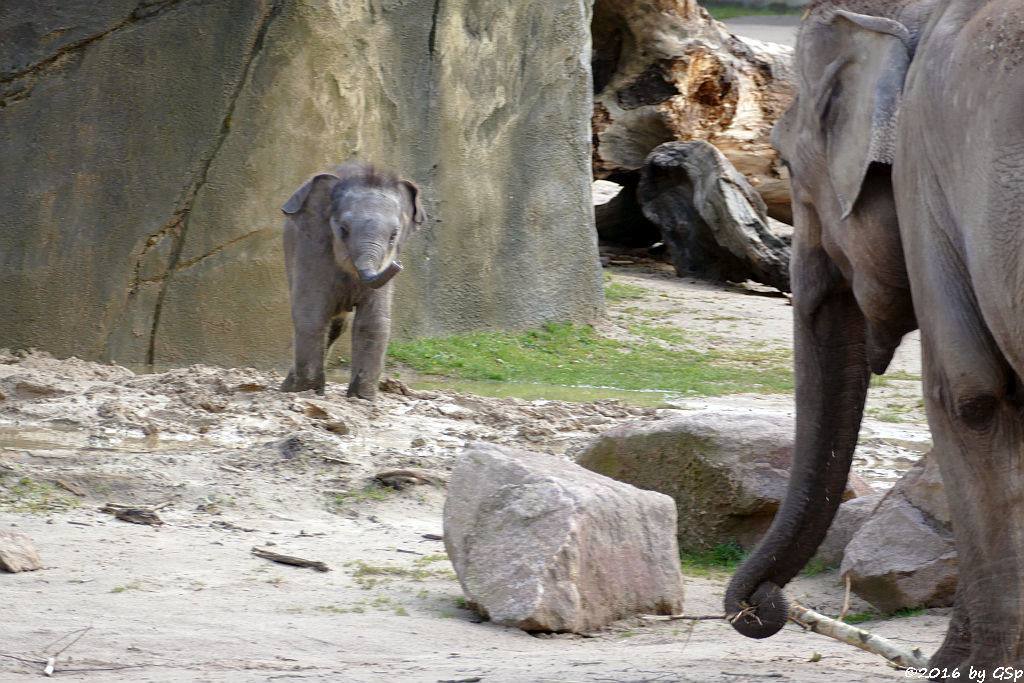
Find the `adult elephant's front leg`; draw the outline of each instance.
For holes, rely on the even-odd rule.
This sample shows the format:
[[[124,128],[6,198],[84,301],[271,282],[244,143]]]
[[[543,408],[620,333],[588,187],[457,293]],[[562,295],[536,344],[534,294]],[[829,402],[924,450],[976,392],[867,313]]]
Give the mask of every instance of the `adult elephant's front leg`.
[[[954,295],[947,303],[940,320],[928,320],[922,327],[925,394],[934,445],[951,512],[958,556],[959,605],[945,642],[932,660],[937,665],[992,670],[1004,665],[1024,669],[1024,425],[1017,393],[1021,384],[990,336],[971,296],[959,299]]]
[[[357,305],[352,329],[351,374],[347,395],[372,400],[376,397],[377,387],[383,368],[390,332],[390,309],[393,285],[389,284],[379,289],[369,290]]]

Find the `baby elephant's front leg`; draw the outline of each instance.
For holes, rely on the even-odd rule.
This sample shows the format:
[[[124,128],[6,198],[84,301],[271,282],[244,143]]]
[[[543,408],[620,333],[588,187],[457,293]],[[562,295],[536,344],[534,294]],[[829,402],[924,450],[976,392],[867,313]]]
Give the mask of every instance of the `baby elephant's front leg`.
[[[281,387],[281,391],[294,392],[312,389],[323,396],[325,386],[324,361],[326,324],[318,321],[303,323],[297,321],[295,325],[294,340],[295,357],[293,366]]]
[[[379,380],[383,370],[390,330],[390,309],[393,285],[389,284],[377,290],[370,290],[357,305],[352,329],[351,376],[346,395],[372,400],[376,397]]]

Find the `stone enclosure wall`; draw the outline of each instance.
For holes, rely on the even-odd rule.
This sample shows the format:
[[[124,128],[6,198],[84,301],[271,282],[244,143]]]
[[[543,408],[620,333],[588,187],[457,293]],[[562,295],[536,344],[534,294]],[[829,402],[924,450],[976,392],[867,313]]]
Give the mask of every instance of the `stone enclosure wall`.
[[[0,347],[37,347],[58,354],[131,363],[283,366],[290,357],[291,331],[280,239],[283,221],[279,207],[310,174],[354,156],[391,168],[422,185],[428,220],[403,254],[406,270],[397,278],[394,333],[406,337],[484,328],[522,328],[553,319],[590,320],[601,314],[602,296],[590,191],[590,3],[585,0],[532,0],[514,3],[471,0],[11,0],[0,8]]]

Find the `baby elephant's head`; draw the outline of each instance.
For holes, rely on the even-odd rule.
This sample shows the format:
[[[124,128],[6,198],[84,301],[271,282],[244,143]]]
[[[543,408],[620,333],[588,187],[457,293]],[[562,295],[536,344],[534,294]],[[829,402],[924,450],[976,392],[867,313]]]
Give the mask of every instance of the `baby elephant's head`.
[[[355,272],[363,284],[373,288],[382,287],[403,268],[397,261],[401,248],[408,238],[424,220],[419,189],[415,183],[376,171],[362,164],[348,164],[331,172],[317,175],[296,192],[283,208],[300,226],[306,234],[323,243],[329,238],[336,263],[340,268]]]

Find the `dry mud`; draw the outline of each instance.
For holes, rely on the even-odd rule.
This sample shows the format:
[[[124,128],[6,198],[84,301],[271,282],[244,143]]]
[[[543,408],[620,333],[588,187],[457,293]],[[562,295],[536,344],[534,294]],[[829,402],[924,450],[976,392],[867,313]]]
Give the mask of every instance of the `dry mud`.
[[[858,681],[903,679],[879,657],[791,626],[765,642],[745,640],[722,622],[685,623],[630,619],[590,636],[537,636],[483,622],[463,607],[458,584],[443,553],[441,513],[448,471],[467,442],[486,441],[571,457],[597,434],[623,421],[654,417],[669,409],[631,406],[615,400],[572,402],[490,398],[448,391],[385,392],[375,404],[344,398],[344,384],[330,383],[326,395],[279,393],[277,372],[197,366],[145,376],[119,366],[49,358],[44,353],[0,353],[0,527],[29,535],[42,555],[43,570],[0,576],[0,681],[37,679],[51,655],[60,679],[90,681],[737,681]],[[717,285],[667,276],[662,267],[617,269],[617,279],[649,289],[647,296],[611,306],[603,331],[622,334],[638,309],[660,324],[683,326],[705,344],[761,343],[789,347],[791,310],[785,299],[751,287]],[[856,467],[876,488],[884,488],[928,446],[917,382],[907,378],[873,388]],[[916,616],[868,623],[866,628],[930,651],[940,643],[948,616],[941,609]],[[800,603],[834,615],[844,600],[837,576],[827,573],[798,579],[787,591]],[[724,411],[767,410],[792,413],[792,399],[786,395],[680,399],[674,410],[714,407]],[[688,576],[686,614],[718,614],[726,575]],[[156,507],[162,526],[131,524],[98,509],[107,503]],[[328,572],[274,563],[251,554],[254,546],[326,563]],[[423,480],[396,491],[375,485],[375,475],[397,469],[419,473]],[[912,339],[895,362],[907,377],[920,371]]]

